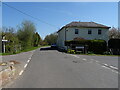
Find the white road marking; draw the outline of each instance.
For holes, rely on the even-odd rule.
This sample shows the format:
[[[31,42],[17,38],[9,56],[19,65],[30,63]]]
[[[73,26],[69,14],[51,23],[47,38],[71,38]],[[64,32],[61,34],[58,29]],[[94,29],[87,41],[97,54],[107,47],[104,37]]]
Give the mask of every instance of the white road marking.
[[[25,64],[24,68],[26,68],[28,64]]]
[[[83,58],[82,60],[86,61],[88,59]]]
[[[112,71],[113,72],[118,74],[118,71],[110,69],[109,67],[103,66],[101,66]]]
[[[98,61],[94,61],[98,63],[100,62]]]
[[[73,57],[79,58],[79,56],[75,55],[69,55],[71,56],[75,56]]]
[[[29,62],[26,64],[25,64],[24,68],[28,67],[27,66],[31,59],[31,57],[30,57],[27,62]],[[21,74],[25,71],[24,70],[20,70],[22,71],[18,74],[21,75],[23,75]]]
[[[71,55],[70,53],[70,56],[74,56],[76,55]]]
[[[113,66],[109,66],[114,69],[119,69]]]
[[[29,63],[30,61],[31,60],[26,61]]]
[[[105,66],[101,66],[107,69],[111,69]]]
[[[78,56],[74,55],[74,57],[79,58]]]
[[[22,69],[21,72],[20,71],[19,75],[22,75],[23,71]]]
[[[108,64],[104,64],[106,66],[110,66]]]

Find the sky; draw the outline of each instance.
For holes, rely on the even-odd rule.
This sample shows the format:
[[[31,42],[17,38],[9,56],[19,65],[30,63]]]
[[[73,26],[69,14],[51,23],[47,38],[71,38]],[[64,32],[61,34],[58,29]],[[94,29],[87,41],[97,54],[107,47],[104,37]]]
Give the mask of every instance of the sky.
[[[63,26],[73,21],[89,22],[91,21],[106,25],[112,27],[118,27],[118,3],[116,2],[3,2],[5,3],[20,10],[21,11],[26,13],[34,17],[40,19],[38,20],[37,20],[21,13],[3,4],[2,5],[2,25],[6,27],[13,27],[17,30],[17,26],[21,25],[21,22],[25,20],[29,20],[33,22],[35,24],[36,28],[36,30],[40,35],[43,39],[46,35],[53,33],[57,31]]]

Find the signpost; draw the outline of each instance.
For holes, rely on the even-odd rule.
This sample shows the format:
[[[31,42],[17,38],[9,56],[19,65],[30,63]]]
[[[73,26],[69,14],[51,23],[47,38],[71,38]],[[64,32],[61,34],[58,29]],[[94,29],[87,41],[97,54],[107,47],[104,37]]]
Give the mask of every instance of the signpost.
[[[2,43],[2,47],[3,51],[2,49],[3,53],[5,53],[5,43],[9,41],[8,40],[4,40],[3,38]]]

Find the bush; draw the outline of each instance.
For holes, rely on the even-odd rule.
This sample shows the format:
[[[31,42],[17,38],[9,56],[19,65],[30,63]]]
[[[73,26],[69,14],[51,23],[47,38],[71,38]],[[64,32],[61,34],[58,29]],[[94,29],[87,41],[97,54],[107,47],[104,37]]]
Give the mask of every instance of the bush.
[[[102,54],[106,55],[111,55],[111,53],[107,51]]]
[[[75,50],[68,49],[67,53],[74,54],[75,54]]]
[[[88,51],[91,51],[96,54],[103,54],[107,49],[107,45],[106,41],[102,40],[91,40],[88,46]]]
[[[119,46],[120,42],[120,39],[110,39],[108,42],[108,47],[111,48],[116,49],[120,49],[120,44]]]
[[[88,54],[95,54],[91,51],[88,51],[87,55]]]
[[[89,46],[87,48],[87,50],[96,54],[103,54],[107,50],[107,44],[105,40],[77,40],[76,42],[75,40],[71,40],[71,41],[65,41],[65,44],[66,46],[71,46],[72,47],[72,46],[81,46],[82,45],[82,46],[84,45],[84,46],[86,45]],[[71,45],[73,45],[71,46]]]
[[[65,41],[65,46],[70,46],[71,44],[78,45],[85,45],[89,43],[91,41],[89,40],[72,40],[68,41]]]

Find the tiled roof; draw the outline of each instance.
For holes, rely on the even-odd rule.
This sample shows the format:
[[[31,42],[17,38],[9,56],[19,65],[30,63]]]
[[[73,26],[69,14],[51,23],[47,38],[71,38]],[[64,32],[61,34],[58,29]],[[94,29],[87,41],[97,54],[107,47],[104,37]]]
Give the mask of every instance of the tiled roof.
[[[100,24],[93,22],[72,22],[68,24],[67,25],[62,27],[58,32],[62,29],[66,27],[66,28],[69,27],[77,27],[90,28],[104,28],[109,29],[110,27]]]

